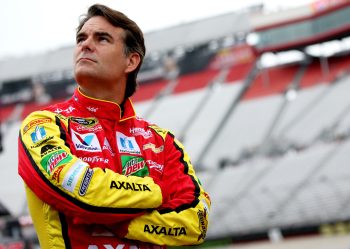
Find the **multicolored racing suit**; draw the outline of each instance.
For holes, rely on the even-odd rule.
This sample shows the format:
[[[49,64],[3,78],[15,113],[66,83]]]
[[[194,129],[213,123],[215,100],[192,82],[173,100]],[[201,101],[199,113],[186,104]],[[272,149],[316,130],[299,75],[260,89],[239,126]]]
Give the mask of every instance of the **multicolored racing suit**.
[[[71,99],[63,103],[55,104],[43,110],[33,112],[24,120],[20,130],[19,145],[19,173],[25,183],[29,208],[42,249],[63,248],[83,249],[114,248],[122,249],[133,248],[162,248],[166,246],[191,245],[203,243],[206,234],[210,204],[209,197],[200,184],[189,158],[182,145],[170,132],[137,117],[130,99],[125,101],[123,110],[115,103],[90,98],[84,95],[77,89]]]

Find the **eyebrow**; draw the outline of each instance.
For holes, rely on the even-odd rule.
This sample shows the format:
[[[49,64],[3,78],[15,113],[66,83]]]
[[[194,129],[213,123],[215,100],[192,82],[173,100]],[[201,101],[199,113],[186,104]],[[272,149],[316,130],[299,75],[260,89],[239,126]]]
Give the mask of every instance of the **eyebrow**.
[[[113,40],[114,40],[113,36],[107,32],[101,31],[97,31],[93,33],[94,36],[101,37],[105,36]],[[76,35],[76,39],[80,38],[81,37],[87,36],[88,35],[84,32],[80,32]]]
[[[111,39],[113,39],[112,35],[107,32],[100,32],[98,31],[93,34],[96,36],[101,36],[99,37],[104,36],[106,36],[110,38]]]

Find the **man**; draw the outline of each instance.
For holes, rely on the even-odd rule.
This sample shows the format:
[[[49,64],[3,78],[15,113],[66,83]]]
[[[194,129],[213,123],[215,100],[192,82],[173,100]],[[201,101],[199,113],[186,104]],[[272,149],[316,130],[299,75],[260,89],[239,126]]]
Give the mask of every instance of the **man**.
[[[102,5],[92,5],[80,23],[77,30],[74,58],[74,67],[75,78],[79,86],[70,100],[30,114],[23,122],[20,132],[19,143],[19,173],[25,182],[29,208],[39,240],[41,248],[87,248],[91,249],[104,248],[161,248],[167,245],[175,246],[201,244],[204,240],[207,229],[210,200],[200,184],[189,158],[183,147],[171,133],[136,116],[130,99],[136,88],[136,77],[145,53],[143,34],[137,25],[123,14]]]

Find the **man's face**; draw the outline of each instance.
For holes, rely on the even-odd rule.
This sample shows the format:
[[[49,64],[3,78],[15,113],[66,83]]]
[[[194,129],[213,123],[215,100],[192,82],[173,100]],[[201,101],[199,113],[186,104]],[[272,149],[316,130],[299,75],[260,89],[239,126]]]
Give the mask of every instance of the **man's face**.
[[[128,65],[131,62],[124,52],[124,44],[123,40],[124,30],[118,27],[111,25],[104,17],[96,16],[87,21],[77,35],[76,40],[76,45],[74,55],[74,68],[75,78],[78,83],[83,86],[90,87],[94,84],[107,84],[105,85],[125,84],[128,72],[130,72]]]

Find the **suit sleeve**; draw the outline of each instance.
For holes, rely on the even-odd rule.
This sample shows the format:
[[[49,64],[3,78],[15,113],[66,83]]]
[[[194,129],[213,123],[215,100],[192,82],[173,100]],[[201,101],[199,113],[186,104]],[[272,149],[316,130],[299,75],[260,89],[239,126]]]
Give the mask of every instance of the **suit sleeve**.
[[[125,238],[132,239],[159,245],[175,246],[200,244],[204,241],[208,225],[209,211],[211,203],[208,195],[204,190],[195,174],[195,172],[188,156],[182,144],[174,138],[172,134],[168,133],[165,137],[165,169],[162,181],[167,197],[161,208],[132,219],[128,226]]]
[[[160,187],[149,177],[142,178],[133,176],[126,176],[116,173],[109,169],[93,168],[72,154],[67,142],[69,119],[48,111],[39,111],[31,114],[24,120],[20,130],[19,143],[19,173],[25,183],[39,198],[59,211],[76,218],[79,222],[107,224],[114,223],[136,217],[142,214],[147,210],[159,207],[162,203],[162,192]]]

